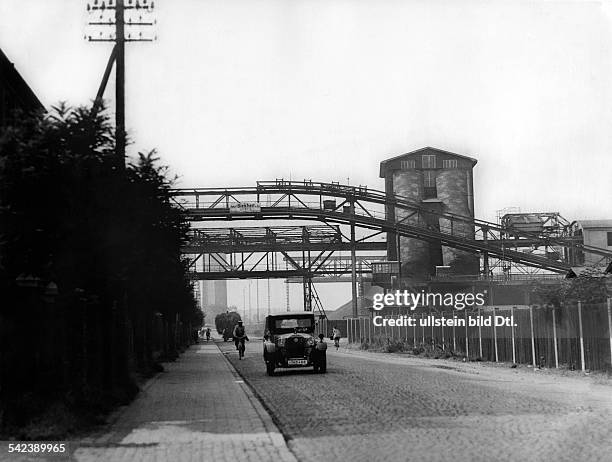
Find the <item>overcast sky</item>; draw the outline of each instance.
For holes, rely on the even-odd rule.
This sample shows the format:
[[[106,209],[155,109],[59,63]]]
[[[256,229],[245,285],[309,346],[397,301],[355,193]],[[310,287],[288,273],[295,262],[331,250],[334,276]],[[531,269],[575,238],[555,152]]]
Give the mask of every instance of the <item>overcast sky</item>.
[[[515,205],[523,211],[558,211],[568,219],[612,218],[612,161],[612,49],[611,4],[607,1],[565,1],[251,0],[157,0],[157,43],[128,45],[126,56],[127,127],[134,141],[133,151],[156,148],[185,186],[222,186],[253,185],[256,180],[282,178],[346,181],[383,189],[378,172],[380,160],[426,146],[433,146],[479,159],[474,171],[476,217],[495,220],[496,210]],[[85,0],[0,0],[0,46],[47,107],[63,99],[73,104],[87,104],[96,93],[112,45],[85,42]],[[111,100],[115,90],[111,81],[106,94]]]

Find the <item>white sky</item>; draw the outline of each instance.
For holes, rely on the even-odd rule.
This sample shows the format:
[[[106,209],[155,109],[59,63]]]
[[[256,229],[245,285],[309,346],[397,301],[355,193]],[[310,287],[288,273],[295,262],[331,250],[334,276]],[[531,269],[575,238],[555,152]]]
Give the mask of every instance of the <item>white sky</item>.
[[[612,177],[612,47],[610,2],[562,1],[255,0],[157,0],[158,41],[152,44],[127,44],[127,125],[137,149],[158,148],[163,159],[181,178],[182,186],[224,186],[253,185],[256,180],[281,178],[346,181],[383,189],[378,173],[380,160],[429,145],[479,159],[475,172],[476,217],[494,221],[496,210],[515,205],[526,211],[558,211],[568,219],[612,218],[612,193],[609,182]],[[96,92],[112,45],[84,42],[85,0],[0,0],[0,46],[46,106],[65,100],[73,104],[88,104]],[[345,300],[351,289],[320,288],[331,306]],[[242,304],[242,282],[230,283],[230,303]],[[278,284],[272,303],[284,305],[282,286]],[[296,286],[291,298],[299,305],[301,298]],[[115,91],[111,81],[106,94],[111,99]]]

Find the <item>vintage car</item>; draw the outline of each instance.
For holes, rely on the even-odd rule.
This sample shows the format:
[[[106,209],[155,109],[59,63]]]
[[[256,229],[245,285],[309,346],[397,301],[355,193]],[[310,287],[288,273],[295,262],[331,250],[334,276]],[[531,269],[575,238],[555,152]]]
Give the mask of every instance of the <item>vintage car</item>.
[[[316,348],[317,340],[313,335],[315,327],[314,313],[285,313],[266,316],[264,332],[263,355],[268,375],[274,375],[275,368],[313,367],[314,371],[326,372],[326,353],[323,344]]]

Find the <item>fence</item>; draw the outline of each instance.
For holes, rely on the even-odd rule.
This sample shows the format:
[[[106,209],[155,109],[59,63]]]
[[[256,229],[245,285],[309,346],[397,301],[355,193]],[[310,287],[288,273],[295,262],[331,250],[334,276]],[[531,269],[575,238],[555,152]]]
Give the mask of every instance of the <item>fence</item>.
[[[0,312],[0,405],[0,426],[6,405],[13,405],[16,414],[22,411],[16,405],[29,400],[33,396],[52,396],[54,400],[68,392],[74,397],[74,393],[80,393],[85,397],[94,390],[98,393],[110,393],[125,387],[127,382],[137,372],[150,372],[153,360],[172,359],[184,348],[194,341],[194,329],[177,316],[173,319],[166,319],[161,315],[131,316],[114,305],[110,308],[98,302],[92,302],[76,297],[65,298],[55,301],[46,300],[33,293],[19,292],[14,298],[17,309]]]
[[[402,318],[400,314],[382,316],[375,322],[369,317],[347,319],[341,331],[348,337],[348,343],[382,341],[400,341],[412,348],[429,345],[459,356],[476,359],[551,367],[563,367],[582,370],[610,370],[612,363],[612,300],[608,299],[606,303],[594,304],[584,304],[580,302],[560,308],[532,306],[520,306],[504,308],[484,307],[477,310],[444,312],[429,311],[415,312],[402,316],[412,318],[411,325],[390,326],[382,320]],[[495,325],[495,319],[511,318],[509,325]],[[482,325],[488,318],[492,325]]]
[[[323,334],[325,338],[330,338],[332,334],[333,329],[336,328],[340,331],[342,336],[346,338],[348,334],[347,326],[349,325],[349,320],[346,319],[342,320],[338,320],[320,319],[317,323],[315,329],[315,335]]]

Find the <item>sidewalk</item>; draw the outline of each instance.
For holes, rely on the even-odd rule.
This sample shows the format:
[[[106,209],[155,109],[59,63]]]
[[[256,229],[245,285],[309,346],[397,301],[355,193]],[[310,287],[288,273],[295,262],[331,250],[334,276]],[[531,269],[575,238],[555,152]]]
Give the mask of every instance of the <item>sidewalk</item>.
[[[135,401],[123,411],[108,432],[86,441],[81,441],[74,458],[80,461],[192,461],[211,460],[223,462],[272,460],[283,461],[295,461],[282,436],[264,409],[215,344],[211,342],[193,346],[174,363],[165,364],[166,372],[162,373],[145,387]]]
[[[385,353],[349,348],[346,344],[337,351],[333,348],[328,350],[328,354],[342,356],[350,356],[372,361],[409,366],[414,369],[432,370],[439,370],[446,374],[456,374],[460,376],[472,376],[476,380],[486,383],[505,383],[515,392],[524,392],[532,396],[538,395],[545,399],[559,399],[565,403],[571,402],[576,405],[591,406],[597,409],[605,408],[612,412],[612,381],[604,378],[598,381],[596,377],[590,377],[577,372],[571,375],[563,375],[562,371],[555,369],[534,369],[524,365],[512,369],[508,363],[478,362],[473,361],[465,362],[448,359],[438,359],[415,356],[408,354]]]

